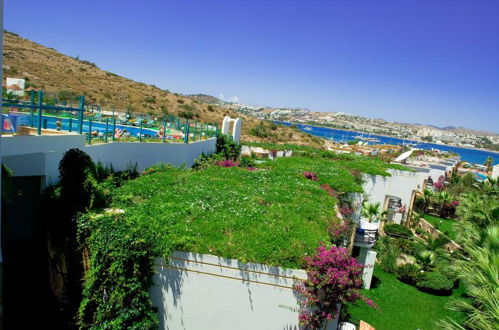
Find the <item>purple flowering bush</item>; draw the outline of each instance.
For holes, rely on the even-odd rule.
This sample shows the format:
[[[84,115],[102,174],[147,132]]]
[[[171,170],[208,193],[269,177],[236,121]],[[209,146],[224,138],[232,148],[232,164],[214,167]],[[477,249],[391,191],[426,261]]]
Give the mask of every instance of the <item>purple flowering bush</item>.
[[[344,246],[345,242],[347,244],[350,239],[350,238],[352,231],[352,223],[349,221],[343,221],[341,222],[337,222],[330,225],[328,229],[329,235],[331,238],[331,243],[335,245],[336,246]]]
[[[303,174],[305,177],[306,178],[313,181],[318,181],[317,175],[313,172],[306,171],[304,172],[303,173]]]
[[[444,184],[445,178],[442,176],[440,176],[438,180],[438,181],[433,184],[434,188],[438,191],[442,191],[444,188]]]
[[[300,325],[308,329],[319,329],[329,320],[336,318],[338,313],[338,308],[340,304],[349,303],[362,300],[372,307],[376,307],[373,301],[361,295],[360,290],[362,287],[362,272],[363,266],[358,263],[356,259],[350,256],[346,248],[336,247],[332,247],[328,248],[320,244],[315,255],[305,258],[307,269],[308,280],[294,286],[295,288],[303,298],[301,302],[301,306],[299,318]]]
[[[235,162],[231,160],[224,160],[219,162],[218,161],[217,165],[223,167],[236,167],[240,164],[237,162]]]

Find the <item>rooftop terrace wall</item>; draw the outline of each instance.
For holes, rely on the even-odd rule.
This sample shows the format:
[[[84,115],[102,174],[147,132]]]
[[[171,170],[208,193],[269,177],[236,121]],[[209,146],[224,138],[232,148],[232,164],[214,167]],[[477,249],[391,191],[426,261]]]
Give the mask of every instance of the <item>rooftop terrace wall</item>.
[[[129,164],[134,165],[136,162],[139,172],[159,162],[167,163],[176,166],[180,166],[184,164],[189,167],[193,165],[195,159],[202,153],[212,153],[216,151],[216,137],[211,139],[184,144],[147,143],[121,142],[87,146],[82,150],[91,156],[95,162],[100,161],[106,165],[112,164],[115,170],[125,170]]]
[[[220,330],[245,329],[299,329],[298,318],[298,298],[293,290],[294,278],[302,280],[307,276],[305,271],[280,268],[259,264],[245,264],[233,259],[227,259],[211,255],[180,252],[175,252],[168,261],[161,259],[156,259],[156,273],[153,278],[155,284],[150,291],[152,302],[158,309],[160,320],[160,329],[216,329]],[[336,329],[336,323],[332,322],[327,329]]]
[[[49,184],[57,183],[59,175],[58,166],[65,152],[73,148],[77,148],[89,154],[95,162],[101,161],[105,165],[112,164],[115,170],[125,170],[128,166],[137,164],[138,170],[141,171],[159,162],[163,162],[177,166],[185,165],[191,166],[196,158],[203,153],[212,153],[216,151],[216,138],[184,144],[121,142],[85,146],[85,135],[73,134],[65,134],[63,135],[50,135],[2,136],[1,143],[3,161],[13,172],[13,176],[42,176],[42,188]]]

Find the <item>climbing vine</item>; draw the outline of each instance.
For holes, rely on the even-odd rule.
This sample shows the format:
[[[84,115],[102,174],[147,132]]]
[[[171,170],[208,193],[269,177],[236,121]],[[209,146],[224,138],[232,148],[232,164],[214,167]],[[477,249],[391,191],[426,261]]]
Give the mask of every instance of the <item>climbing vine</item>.
[[[360,290],[362,287],[362,265],[358,263],[356,259],[350,256],[347,249],[333,246],[328,248],[320,244],[315,255],[305,258],[307,269],[307,280],[295,286],[295,290],[301,294],[303,298],[301,302],[301,309],[299,317],[300,325],[308,329],[320,329],[327,321],[332,320],[338,315],[340,304],[355,302],[360,299],[366,302],[369,306],[375,307],[373,301],[361,295]]]
[[[149,289],[152,285],[153,267],[153,259],[155,248],[144,232],[131,225],[119,212],[111,211],[104,215],[86,215],[79,218],[79,228],[81,237],[88,236],[85,241],[90,253],[90,269],[86,274],[82,300],[78,314],[78,324],[81,329],[158,329],[158,320],[156,312],[149,298]]]

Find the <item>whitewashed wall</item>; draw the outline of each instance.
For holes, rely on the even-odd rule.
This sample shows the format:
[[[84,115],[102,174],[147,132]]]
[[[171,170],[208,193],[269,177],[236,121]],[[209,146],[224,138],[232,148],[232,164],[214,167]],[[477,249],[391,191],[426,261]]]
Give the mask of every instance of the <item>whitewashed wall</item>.
[[[413,190],[418,190],[418,185],[422,187],[424,177],[421,173],[389,169],[389,173],[392,175],[388,177],[377,175],[367,175],[364,177],[365,181],[363,188],[369,202],[374,203],[379,202],[383,207],[386,195],[398,197],[402,199],[402,203],[409,208]]]
[[[212,153],[216,151],[216,138],[211,139],[185,144],[153,143],[125,143],[121,142],[86,146],[83,150],[93,158],[95,162],[100,161],[104,164],[112,164],[115,169],[120,170],[126,169],[129,164],[137,163],[139,172],[159,162],[169,163],[175,166],[180,166],[184,164],[189,167],[193,164],[194,160],[202,153]]]
[[[63,135],[42,135],[38,136],[34,135],[18,136],[3,136],[1,140],[2,156],[8,156],[42,152],[68,150],[72,148],[78,148],[82,149],[85,145],[85,136],[76,134],[65,134]]]
[[[73,148],[77,148],[89,154],[95,162],[100,161],[104,164],[112,164],[115,169],[120,170],[126,169],[128,165],[137,163],[139,172],[159,162],[167,163],[177,166],[183,165],[191,166],[196,158],[203,153],[212,153],[216,151],[216,138],[186,144],[140,143],[124,143],[120,142],[104,144],[85,146],[85,136],[76,134],[65,134],[63,135],[19,136],[5,136],[0,139],[3,161],[13,172],[13,176],[42,176],[42,189],[45,185],[57,183],[59,175],[58,166],[65,152]]]
[[[172,330],[181,329],[193,330],[204,329],[230,330],[279,329],[298,330],[298,298],[292,288],[296,278],[303,280],[307,277],[305,271],[279,268],[258,264],[245,264],[233,259],[227,259],[211,255],[179,252],[175,252],[170,260],[157,259],[156,272],[153,279],[155,284],[150,290],[151,298],[158,311],[161,324],[159,328]],[[331,324],[327,329],[335,329],[335,324]]]

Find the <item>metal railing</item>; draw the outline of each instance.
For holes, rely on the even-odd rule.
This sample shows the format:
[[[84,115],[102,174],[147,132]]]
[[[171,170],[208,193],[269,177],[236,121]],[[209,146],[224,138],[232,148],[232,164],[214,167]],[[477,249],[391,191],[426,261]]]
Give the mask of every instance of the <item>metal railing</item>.
[[[27,129],[31,135],[31,130],[36,130],[36,135],[42,135],[47,129],[49,134],[58,131],[74,132],[80,134],[86,134],[86,143],[104,143],[117,141],[134,142],[186,143],[203,140],[217,136],[218,132],[218,124],[206,123],[185,119],[171,115],[164,115],[161,120],[148,118],[144,115],[140,115],[135,118],[127,115],[125,119],[119,119],[113,108],[112,115],[103,115],[99,105],[85,104],[84,96],[78,97],[77,107],[73,106],[73,102],[61,101],[54,98],[45,98],[45,94],[41,91],[35,92],[31,91],[28,98],[15,97],[3,98],[3,113],[1,117],[1,133],[6,134],[21,134],[23,129]]]
[[[358,228],[355,235],[355,241],[356,243],[369,244],[373,244],[377,241],[378,237],[378,230],[369,230]]]

